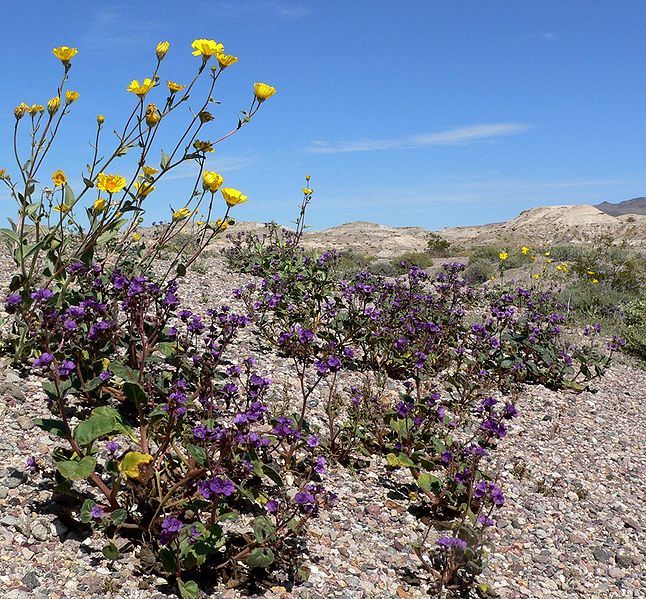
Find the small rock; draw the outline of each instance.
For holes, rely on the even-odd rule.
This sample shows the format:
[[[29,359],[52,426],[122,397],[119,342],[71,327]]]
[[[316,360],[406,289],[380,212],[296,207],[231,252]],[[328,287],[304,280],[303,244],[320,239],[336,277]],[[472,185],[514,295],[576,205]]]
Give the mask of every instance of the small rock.
[[[38,587],[40,583],[34,571],[29,571],[22,577],[22,581],[25,586],[31,591]]]
[[[632,555],[624,551],[620,551],[615,555],[615,560],[618,565],[626,568],[632,566],[634,562]]]
[[[21,416],[17,418],[17,423],[20,428],[25,431],[27,431],[33,429],[35,425],[34,421],[30,418],[26,416]]]
[[[49,536],[50,532],[48,527],[42,522],[37,520],[31,525],[30,530],[31,534],[36,540],[41,541],[45,541]]]
[[[610,558],[610,555],[602,546],[598,545],[593,547],[592,551],[593,555],[597,561],[604,563],[608,562]]]

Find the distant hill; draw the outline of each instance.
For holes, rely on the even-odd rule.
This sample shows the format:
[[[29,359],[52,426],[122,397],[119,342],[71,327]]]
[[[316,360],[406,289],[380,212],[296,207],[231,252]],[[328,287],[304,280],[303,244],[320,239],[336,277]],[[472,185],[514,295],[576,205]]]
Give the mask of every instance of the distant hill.
[[[646,197],[640,197],[616,203],[605,202],[595,205],[596,208],[609,215],[614,216],[620,216],[629,214],[640,215],[646,215]]]

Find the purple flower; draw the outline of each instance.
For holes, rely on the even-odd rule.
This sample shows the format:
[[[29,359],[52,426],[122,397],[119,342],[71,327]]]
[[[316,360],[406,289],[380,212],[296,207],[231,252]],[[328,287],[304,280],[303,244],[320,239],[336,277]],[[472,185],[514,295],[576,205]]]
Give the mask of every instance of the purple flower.
[[[110,370],[104,370],[99,374],[99,378],[104,382],[107,382],[112,378],[113,374]]]
[[[494,503],[497,507],[501,507],[504,505],[505,499],[503,494],[502,489],[494,485],[492,485],[491,489],[491,493],[492,499]]]
[[[70,360],[63,360],[59,366],[57,370],[58,374],[61,379],[65,379],[69,377],[70,374],[74,371],[76,367],[74,362]]]
[[[5,299],[5,304],[10,307],[15,307],[21,303],[22,299],[20,295],[18,294],[9,294]]]
[[[53,362],[54,358],[52,354],[48,352],[43,352],[39,357],[34,360],[33,365],[36,368],[45,368],[49,366]]]
[[[32,299],[38,302],[47,302],[53,297],[53,293],[50,289],[44,288],[45,289],[40,289],[31,294]]]
[[[32,471],[32,472],[37,470],[38,468],[37,462],[36,461],[36,457],[32,456],[27,459],[26,464],[28,469]]]
[[[495,521],[488,516],[484,514],[480,514],[477,519],[478,522],[484,527],[494,526],[495,525]]]
[[[312,448],[313,448],[317,447],[320,443],[320,437],[315,435],[312,435],[308,437],[307,441],[307,445]]]
[[[160,542],[162,545],[166,545],[170,543],[177,535],[182,528],[183,524],[180,520],[171,516],[166,516],[163,520],[161,526]]]
[[[106,448],[110,453],[114,455],[119,449],[120,445],[117,441],[111,440],[106,443]]]
[[[265,506],[267,511],[272,514],[277,512],[279,505],[277,500],[273,499],[272,499],[268,501],[267,502]]]
[[[320,475],[324,474],[326,470],[326,461],[324,457],[318,457],[315,459],[314,470],[315,472]]]
[[[294,496],[294,500],[297,504],[301,506],[312,505],[314,504],[316,500],[313,494],[307,491],[301,491]]]
[[[94,519],[98,520],[102,518],[104,514],[104,509],[100,506],[95,504],[91,509],[90,514],[90,516]]]
[[[462,551],[466,550],[467,544],[464,540],[454,537],[443,536],[438,539],[438,546],[448,549],[454,549]]]

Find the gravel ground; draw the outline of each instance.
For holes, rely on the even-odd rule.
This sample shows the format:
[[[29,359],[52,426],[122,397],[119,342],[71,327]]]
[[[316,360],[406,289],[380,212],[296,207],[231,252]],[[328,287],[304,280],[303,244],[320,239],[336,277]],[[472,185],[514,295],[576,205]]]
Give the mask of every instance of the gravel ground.
[[[646,475],[645,439],[646,372],[620,365],[612,367],[604,378],[579,395],[536,387],[526,388],[517,404],[520,412],[499,452],[498,467],[507,499],[492,537],[493,548],[485,578],[503,598],[530,597],[646,597],[644,490]],[[51,501],[50,476],[53,467],[48,457],[54,441],[34,425],[33,418],[49,415],[37,377],[22,378],[6,361],[0,363],[0,527],[0,590],[3,598],[75,598],[98,597],[147,598],[175,597],[161,578],[136,573],[137,560],[129,552],[118,562],[107,562],[101,552],[101,539],[75,529],[63,510]],[[388,488],[382,483],[383,463],[376,459],[359,472],[338,467],[330,471],[326,485],[339,495],[340,502],[312,523],[304,561],[312,574],[307,582],[288,591],[277,585],[261,595],[270,598],[412,598],[429,596],[429,580],[408,546],[422,530],[403,502],[388,498]],[[194,302],[217,303],[230,300],[231,290],[249,279],[242,275],[214,276],[224,268],[217,257],[207,260],[208,274],[189,273],[182,294]],[[286,382],[286,365],[279,360],[266,355],[261,362],[276,382]],[[211,597],[233,598],[258,594],[216,585]],[[33,475],[26,470],[26,459],[35,456],[42,471]]]

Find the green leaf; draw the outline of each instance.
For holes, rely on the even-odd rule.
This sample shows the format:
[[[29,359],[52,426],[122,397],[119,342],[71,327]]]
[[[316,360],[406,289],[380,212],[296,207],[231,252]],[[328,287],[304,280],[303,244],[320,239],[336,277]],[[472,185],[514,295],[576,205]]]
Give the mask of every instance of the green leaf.
[[[68,206],[72,206],[75,200],[75,195],[69,184],[65,183],[64,200],[64,204]]]
[[[88,523],[92,520],[91,511],[95,504],[94,500],[86,499],[83,504],[81,508],[79,517],[82,523]]]
[[[75,480],[80,480],[86,478],[92,474],[96,465],[96,459],[89,456],[87,456],[79,461],[75,460],[69,460],[57,462],[56,466],[61,475],[66,479]]]
[[[147,402],[148,398],[146,393],[143,388],[139,383],[135,382],[127,382],[123,384],[123,390],[126,397],[137,404],[143,404]]]
[[[106,545],[102,550],[103,555],[109,560],[113,561],[120,558],[120,553],[118,549],[115,544],[111,542]]]
[[[163,149],[161,151],[161,155],[160,166],[161,170],[166,170],[170,162],[170,156],[165,153]]]
[[[206,453],[204,449],[195,445],[189,444],[187,447],[188,453],[203,467],[206,463]]]
[[[263,543],[267,540],[273,535],[275,531],[275,527],[271,520],[265,516],[258,516],[252,521],[252,526],[257,543]]]
[[[62,420],[42,418],[38,418],[34,420],[35,425],[51,434],[61,437],[65,437],[65,433],[64,424]]]
[[[16,243],[20,243],[20,239],[17,233],[10,229],[6,228],[0,228],[0,235],[2,235],[9,239],[11,241]]]
[[[119,526],[125,522],[127,518],[128,514],[126,510],[120,508],[110,513],[110,518],[111,522],[117,526]]]
[[[113,360],[110,364],[110,370],[118,377],[125,381],[134,382],[138,381],[139,372],[134,370],[127,366],[121,363]]]
[[[177,343],[173,342],[160,342],[155,345],[155,350],[159,352],[166,357],[172,356],[177,350]]]
[[[395,468],[400,466],[400,463],[398,458],[394,453],[390,453],[386,455],[386,460],[388,464],[388,465]]]
[[[97,414],[93,413],[88,420],[80,423],[76,428],[73,435],[81,446],[86,446],[90,444],[98,438],[109,434],[114,431],[116,423],[114,416],[110,414]]]
[[[251,551],[248,556],[246,561],[249,566],[253,568],[257,567],[264,568],[270,565],[274,560],[274,555],[272,550],[268,548],[256,548]]]
[[[200,594],[199,587],[195,581],[187,581],[185,582],[178,578],[178,586],[181,599],[198,599]]]
[[[177,269],[176,267],[176,272],[178,276],[183,277],[186,275],[187,270],[185,265],[183,264],[178,264]]]
[[[439,491],[440,485],[440,479],[437,477],[429,473],[421,473],[417,480],[417,483],[421,489],[425,492],[430,493]]]

